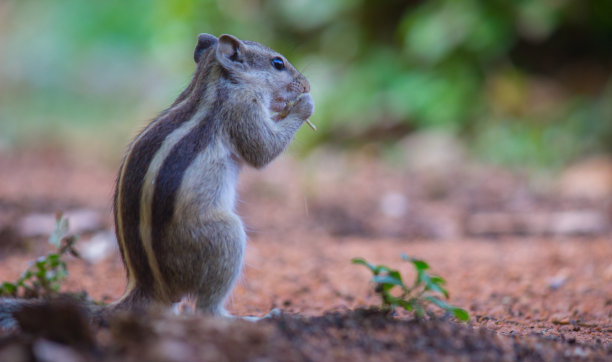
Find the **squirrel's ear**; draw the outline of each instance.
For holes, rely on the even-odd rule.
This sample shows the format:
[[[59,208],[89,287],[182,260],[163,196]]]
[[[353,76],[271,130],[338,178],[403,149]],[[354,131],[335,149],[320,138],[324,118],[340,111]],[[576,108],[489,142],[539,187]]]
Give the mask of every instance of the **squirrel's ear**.
[[[199,60],[204,52],[206,50],[217,43],[218,39],[214,36],[206,33],[202,33],[198,35],[198,41],[194,53],[194,61],[198,64]]]
[[[231,35],[225,34],[220,36],[218,40],[218,44],[216,52],[216,57],[223,67],[230,68],[242,63],[243,63],[243,59],[244,47],[243,43],[237,38]]]

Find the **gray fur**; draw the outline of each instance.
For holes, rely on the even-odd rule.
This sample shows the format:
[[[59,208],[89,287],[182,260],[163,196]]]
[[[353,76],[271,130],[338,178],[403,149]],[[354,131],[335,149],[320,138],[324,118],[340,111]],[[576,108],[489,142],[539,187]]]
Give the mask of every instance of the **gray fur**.
[[[261,169],[279,155],[288,145],[297,131],[313,112],[314,106],[308,81],[281,55],[258,43],[240,40],[230,35],[222,35],[217,39],[211,35],[201,33],[193,56],[197,63],[197,70],[191,83],[168,110],[152,123],[181,120],[192,128],[175,143],[171,152],[160,144],[155,152],[164,155],[163,164],[152,160],[145,169],[130,173],[144,175],[153,169],[159,170],[155,182],[143,183],[144,193],[154,191],[153,200],[173,200],[171,205],[167,203],[161,204],[166,208],[171,207],[171,214],[160,214],[167,221],[161,230],[138,240],[123,240],[134,249],[136,242],[143,242],[141,255],[147,254],[147,267],[154,275],[154,285],[147,285],[133,276],[137,270],[130,270],[130,265],[140,265],[122,250],[132,288],[117,303],[117,307],[136,308],[152,303],[168,306],[187,295],[196,299],[197,309],[204,313],[227,315],[224,304],[241,270],[246,242],[246,235],[241,220],[234,212],[235,190],[239,171],[243,163]],[[121,219],[124,228],[159,228],[160,224],[145,225],[143,220],[155,220],[146,216],[138,226]],[[180,110],[190,104],[197,104],[196,111],[181,119]],[[165,127],[147,127],[136,140],[154,139],[145,135]],[[157,205],[145,197],[140,209],[148,212]],[[283,70],[274,69],[272,58],[281,58],[286,66]],[[185,165],[178,171],[170,166],[178,164]],[[119,179],[118,191],[123,182],[134,181]],[[164,140],[174,137],[170,132]]]
[[[195,63],[198,63],[201,57],[205,50],[217,43],[217,38],[209,34],[203,33],[198,35],[198,40],[194,54],[194,59]]]

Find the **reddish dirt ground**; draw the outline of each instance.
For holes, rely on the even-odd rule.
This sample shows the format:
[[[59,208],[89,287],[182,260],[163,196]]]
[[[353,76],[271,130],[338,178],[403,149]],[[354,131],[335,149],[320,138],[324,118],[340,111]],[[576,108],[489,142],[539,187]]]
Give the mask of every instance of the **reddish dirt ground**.
[[[55,360],[63,355],[104,360],[247,360],[261,358],[282,360],[402,360],[409,358],[417,360],[612,360],[612,248],[609,197],[583,199],[550,192],[537,192],[522,178],[505,171],[470,166],[424,173],[378,162],[367,156],[349,157],[331,153],[298,161],[284,157],[262,172],[243,171],[238,210],[248,227],[249,243],[243,275],[227,307],[235,315],[263,315],[278,307],[283,315],[255,323],[153,313],[145,316],[121,316],[69,343],[53,334],[3,332],[0,336],[0,358],[40,358],[41,353]],[[93,238],[112,244],[111,200],[115,165],[106,167],[54,152],[1,155],[0,161],[0,280],[15,280],[32,259],[50,250],[35,220],[50,219],[55,211],[71,212],[81,237],[76,247],[84,251]],[[410,265],[400,259],[401,252],[427,261],[447,282],[451,303],[469,310],[471,321],[465,325],[439,313],[437,319],[417,320],[406,312],[393,316],[367,308],[379,304],[366,269],[349,262],[357,256],[399,269],[410,281],[414,276]],[[99,260],[68,259],[69,276],[61,290],[68,292],[86,291],[92,299],[109,301],[121,295],[126,282],[118,251],[113,249]],[[42,312],[63,315],[61,309]]]

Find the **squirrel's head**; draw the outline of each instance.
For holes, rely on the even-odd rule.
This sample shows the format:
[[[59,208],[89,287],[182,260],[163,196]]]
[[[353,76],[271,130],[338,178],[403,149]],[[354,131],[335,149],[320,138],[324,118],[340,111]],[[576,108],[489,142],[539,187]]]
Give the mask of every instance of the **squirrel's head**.
[[[209,54],[225,70],[224,74],[230,82],[247,85],[250,89],[254,89],[264,94],[270,103],[270,110],[276,112],[282,111],[288,102],[293,101],[302,94],[310,92],[310,85],[307,79],[298,71],[280,54],[256,42],[241,40],[231,35],[224,34],[218,38],[209,34],[200,34],[194,54],[194,61],[199,64],[204,54]]]

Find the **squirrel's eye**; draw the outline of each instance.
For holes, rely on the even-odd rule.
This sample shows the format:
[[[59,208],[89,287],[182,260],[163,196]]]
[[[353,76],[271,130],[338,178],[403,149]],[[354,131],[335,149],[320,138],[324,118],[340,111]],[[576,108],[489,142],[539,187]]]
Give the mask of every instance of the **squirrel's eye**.
[[[278,71],[285,69],[285,65],[283,59],[279,57],[276,57],[272,59],[271,62],[275,69],[280,70]]]

